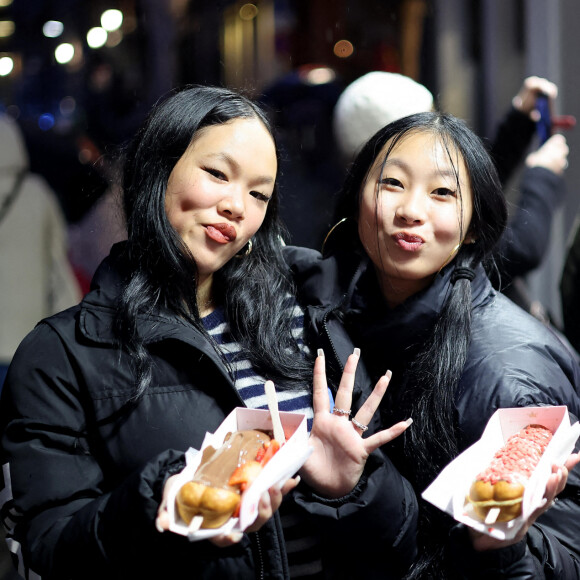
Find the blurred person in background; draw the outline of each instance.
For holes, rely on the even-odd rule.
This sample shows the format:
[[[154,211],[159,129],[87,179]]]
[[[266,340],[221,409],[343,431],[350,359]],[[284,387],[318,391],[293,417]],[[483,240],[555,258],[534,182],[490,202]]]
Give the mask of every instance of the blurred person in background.
[[[23,137],[18,124],[9,116],[2,114],[0,118],[0,141],[2,154],[0,158],[0,288],[0,309],[2,316],[0,327],[0,387],[3,383],[7,368],[18,345],[27,333],[43,318],[76,304],[81,296],[80,288],[68,258],[67,228],[63,213],[56,196],[42,177],[29,171],[28,155]]]
[[[332,225],[334,216],[333,201],[341,186],[343,166],[340,162],[331,123],[334,106],[343,88],[333,69],[315,65],[305,65],[286,75],[264,91],[261,100],[269,110],[277,132],[281,156],[279,184],[281,194],[280,215],[289,233],[290,243],[320,250],[326,234]]]

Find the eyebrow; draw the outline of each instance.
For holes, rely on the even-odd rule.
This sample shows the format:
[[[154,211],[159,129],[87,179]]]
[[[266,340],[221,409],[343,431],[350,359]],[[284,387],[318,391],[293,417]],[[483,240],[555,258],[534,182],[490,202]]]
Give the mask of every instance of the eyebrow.
[[[210,154],[207,156],[219,159],[231,166],[234,170],[239,171],[240,165],[235,159],[228,154],[224,152]],[[258,176],[252,180],[252,183],[257,184],[273,184],[275,180],[270,176],[267,175],[263,176]]]
[[[394,158],[387,158],[386,162],[384,163],[383,170],[391,166],[396,166],[410,173],[410,165],[401,160]],[[440,170],[433,173],[433,176],[437,176],[457,178],[456,172],[452,169],[448,169],[444,170]]]

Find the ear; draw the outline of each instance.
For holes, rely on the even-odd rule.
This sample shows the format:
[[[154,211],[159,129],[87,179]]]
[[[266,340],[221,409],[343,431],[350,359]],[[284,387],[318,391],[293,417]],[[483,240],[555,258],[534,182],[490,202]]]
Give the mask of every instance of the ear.
[[[476,243],[477,238],[476,237],[469,229],[463,241],[464,244],[472,244]]]

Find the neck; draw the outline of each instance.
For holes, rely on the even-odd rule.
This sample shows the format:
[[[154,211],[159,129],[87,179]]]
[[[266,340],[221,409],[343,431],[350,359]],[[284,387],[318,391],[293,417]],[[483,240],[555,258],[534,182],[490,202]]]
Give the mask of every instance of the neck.
[[[375,269],[379,285],[383,296],[388,307],[392,309],[406,301],[407,299],[429,286],[433,281],[435,276],[418,280],[402,280],[400,279],[394,280]]]
[[[199,281],[197,289],[197,302],[199,313],[202,318],[210,314],[215,308],[213,300],[213,279],[211,276]]]

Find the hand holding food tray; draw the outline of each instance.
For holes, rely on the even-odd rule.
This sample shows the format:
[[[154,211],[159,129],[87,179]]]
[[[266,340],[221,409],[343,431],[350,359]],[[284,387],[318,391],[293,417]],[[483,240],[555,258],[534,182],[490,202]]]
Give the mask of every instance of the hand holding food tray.
[[[279,413],[286,440],[265,464],[251,484],[242,492],[238,508],[234,513],[234,517],[229,517],[225,523],[217,528],[201,529],[197,526],[186,523],[180,516],[176,507],[176,499],[181,488],[187,483],[192,481],[201,462],[204,451],[210,446],[217,450],[221,447],[227,434],[250,430],[258,430],[265,433],[273,433],[272,415],[269,410],[235,408],[213,434],[207,433],[199,451],[191,449],[186,453],[186,467],[177,477],[168,494],[167,507],[170,520],[169,530],[188,537],[192,541],[204,540],[222,534],[245,531],[255,520],[258,513],[258,503],[262,494],[274,485],[281,485],[295,474],[302,466],[313,450],[308,444],[308,435],[305,415],[296,413],[284,412]]]
[[[554,464],[563,465],[572,451],[580,433],[580,423],[571,424],[566,406],[547,406],[500,409],[491,417],[480,439],[451,462],[422,494],[423,498],[461,522],[477,530],[500,540],[506,540],[514,537],[535,509],[541,506],[547,482]],[[472,487],[478,478],[484,479],[482,473],[509,449],[509,441],[528,436],[529,432],[550,432],[547,444],[542,444],[542,452],[537,462],[525,480],[522,501],[513,499],[498,503],[496,508],[482,510],[477,508],[491,502],[479,502],[474,499]],[[515,511],[511,514],[503,507],[509,504]],[[505,516],[506,521],[499,521],[500,515]],[[491,484],[497,483],[492,479]]]

